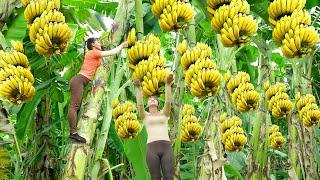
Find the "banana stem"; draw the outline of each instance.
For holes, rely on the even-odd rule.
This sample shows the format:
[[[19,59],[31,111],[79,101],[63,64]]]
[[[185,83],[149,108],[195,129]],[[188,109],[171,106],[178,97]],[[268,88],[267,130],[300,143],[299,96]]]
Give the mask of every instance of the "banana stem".
[[[135,0],[135,9],[136,25],[137,35],[138,39],[141,39],[142,38],[144,34],[143,19],[143,13],[142,0]]]

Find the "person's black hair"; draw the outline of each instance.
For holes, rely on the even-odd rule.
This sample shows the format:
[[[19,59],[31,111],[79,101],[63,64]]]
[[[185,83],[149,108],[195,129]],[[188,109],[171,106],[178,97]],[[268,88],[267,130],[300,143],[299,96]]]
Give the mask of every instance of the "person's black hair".
[[[86,42],[86,45],[89,50],[92,50],[93,46],[93,43],[98,39],[96,38],[88,38]]]

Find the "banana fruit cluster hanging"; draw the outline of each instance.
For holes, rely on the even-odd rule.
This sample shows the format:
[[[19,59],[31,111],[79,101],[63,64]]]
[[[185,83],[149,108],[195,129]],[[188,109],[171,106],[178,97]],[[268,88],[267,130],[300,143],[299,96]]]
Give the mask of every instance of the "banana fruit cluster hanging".
[[[224,146],[225,150],[229,151],[230,152],[237,151],[241,151],[246,143],[247,143],[247,138],[244,131],[241,127],[242,125],[242,121],[239,117],[235,116],[232,117],[228,119],[226,119],[226,115],[224,114],[223,113],[220,117],[220,123],[221,121],[220,127],[222,135],[222,143]]]
[[[191,4],[182,0],[154,0],[156,1],[151,1],[152,5],[151,9],[154,16],[158,17],[159,19],[159,23],[160,27],[164,32],[168,32],[173,30],[176,31],[185,27],[186,27],[188,22],[194,17],[194,13]]]
[[[216,71],[216,64],[211,58],[212,51],[210,47],[203,43],[198,43],[195,47],[184,50],[184,53],[182,53],[181,62],[181,66],[185,73],[185,82],[190,91],[192,95],[198,98],[202,98],[208,96],[214,96],[218,90],[221,80],[221,75],[217,69]],[[178,45],[178,49],[181,45]],[[181,42],[184,43],[186,42]]]
[[[289,98],[288,94],[286,92],[286,86],[282,83],[277,82],[274,86],[269,87],[269,83],[267,82],[263,84],[263,87],[266,92],[265,95],[265,97],[268,103],[268,109],[272,112],[272,116],[276,118],[284,118],[288,117],[289,114],[290,116],[292,109],[292,103]]]
[[[207,9],[210,15],[212,15],[211,24],[214,31],[220,34],[220,39],[222,43],[225,47],[241,46],[249,42],[254,33],[257,31],[258,27],[257,23],[251,15],[247,15],[250,13],[250,6],[246,0],[207,0],[208,5]]]
[[[57,54],[62,54],[66,51],[68,46],[68,42],[71,38],[72,34],[71,30],[65,22],[65,18],[63,14],[59,11],[60,5],[60,0],[21,0],[21,2],[25,7],[24,15],[27,22],[28,23],[30,40],[35,44],[35,48],[37,52],[41,55],[46,56]]]
[[[23,102],[32,100],[36,90],[33,85],[35,80],[30,70],[29,62],[27,56],[23,53],[24,51],[22,42],[18,41],[11,41],[13,49],[9,52],[0,51],[0,97],[7,99],[10,102],[16,105],[23,103]]]
[[[159,95],[164,92],[162,87],[165,85],[167,76],[169,75],[170,71],[169,69],[165,68],[165,58],[159,55],[160,47],[160,39],[152,34],[147,35],[141,40],[135,42],[135,31],[133,28],[128,35],[128,44],[132,46],[128,51],[128,55],[129,67],[132,71],[132,79],[138,78],[142,83],[142,88],[144,96],[149,97],[155,95]]]
[[[11,170],[10,172],[11,165],[9,153],[6,148],[2,145],[0,147],[0,164],[1,166],[0,171],[0,175],[1,179],[5,180],[9,180],[10,178],[10,174]]]
[[[118,133],[118,136],[122,139],[131,139],[137,136],[141,129],[141,126],[138,120],[137,116],[135,112],[136,108],[134,103],[129,101],[125,101],[124,103],[120,103],[118,99],[112,100],[113,116],[115,120],[115,127]]]
[[[238,111],[243,112],[247,112],[251,110],[256,110],[258,106],[259,100],[259,96],[258,92],[254,90],[254,86],[250,83],[250,77],[248,73],[239,71],[233,79],[230,71],[229,71],[225,74],[226,86],[229,94],[231,98],[232,102]]]
[[[316,98],[311,94],[306,94],[305,96],[301,96],[300,92],[295,95],[296,102],[297,101],[296,105],[299,115],[300,120],[301,120],[306,127],[311,127],[320,123],[320,111],[316,103]]]
[[[279,126],[275,125],[272,125],[270,129],[269,128],[269,133],[270,147],[273,149],[277,149],[281,148],[281,147],[286,141],[285,137],[283,136],[281,132],[279,132]]]
[[[281,49],[284,55],[288,58],[299,58],[307,56],[311,54],[314,50],[315,46],[319,40],[319,36],[315,28],[311,26],[311,17],[307,10],[303,9],[306,3],[306,0],[274,0],[270,5],[268,9],[269,15],[269,22],[273,28],[273,39],[277,42],[281,44]]]
[[[195,115],[194,117],[195,110],[193,106],[189,104],[185,104],[183,107],[182,114],[182,123],[181,134],[181,138],[183,142],[197,141],[199,139],[202,129],[201,125],[199,124],[198,119]]]

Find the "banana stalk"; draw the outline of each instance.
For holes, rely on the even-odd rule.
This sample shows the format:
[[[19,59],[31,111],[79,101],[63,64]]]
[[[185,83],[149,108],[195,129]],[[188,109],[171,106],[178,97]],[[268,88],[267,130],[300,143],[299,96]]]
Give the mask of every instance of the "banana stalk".
[[[174,146],[174,153],[176,168],[179,169],[179,162],[177,158],[179,153],[180,153],[181,141],[181,123],[182,115],[181,111],[182,106],[179,106],[182,104],[183,100],[183,96],[185,87],[184,82],[180,80],[183,78],[183,74],[182,70],[179,65],[180,65],[180,58],[177,49],[179,42],[179,38],[180,34],[178,31],[176,34],[176,44],[175,57],[174,62],[175,82],[178,86],[174,94],[174,101],[173,106],[174,110],[172,114],[173,118],[171,119],[175,119],[179,122],[175,122],[175,132],[176,136]]]
[[[135,9],[136,25],[137,35],[138,39],[141,39],[142,38],[144,34],[143,17],[143,13],[142,0],[135,0]]]
[[[73,144],[69,153],[65,172],[64,179],[83,179],[86,171],[87,163],[90,149],[97,125],[97,120],[100,110],[102,102],[101,100],[104,94],[104,89],[106,82],[105,76],[107,76],[106,72],[101,66],[97,72],[94,81],[93,95],[88,96],[87,102],[87,106],[85,107],[84,112],[78,123],[79,134],[86,138],[88,144]],[[126,22],[128,21],[129,13],[131,9],[125,7],[129,2],[125,0],[121,0],[116,14],[115,19],[110,36],[110,41],[112,46],[116,46],[121,40],[123,36],[125,28]],[[112,58],[108,59],[112,61]]]
[[[111,101],[119,96],[119,93],[111,93],[109,94],[108,92],[104,94],[106,101],[106,110],[104,113],[101,130],[97,138],[98,140],[96,145],[96,149],[94,157],[94,162],[93,166],[91,170],[91,177],[95,179],[96,178],[98,177],[98,174],[100,170],[101,164],[100,164],[105,147],[106,141],[108,137],[108,133],[112,118],[112,114]],[[112,78],[116,73],[116,77],[111,86],[111,91],[109,92],[120,92],[119,89],[120,84],[124,74],[124,68],[119,69],[121,70],[115,72],[115,74],[111,74]],[[125,88],[128,84],[129,83],[125,83],[121,88]],[[129,82],[131,81],[126,81]]]
[[[257,117],[250,120],[250,130],[252,130],[252,138],[250,138],[250,142],[251,150],[248,156],[249,160],[248,161],[248,172],[247,179],[268,179],[268,166],[266,165],[268,160],[268,147],[269,142],[268,137],[268,132],[266,129],[271,122],[270,116],[267,115],[267,108],[266,103],[264,97],[259,101],[260,107],[257,112],[251,113],[247,116],[252,117]],[[267,57],[268,52],[265,48],[269,47],[264,43],[266,42],[258,41],[255,43],[258,45],[261,54],[259,58],[258,86],[262,86],[263,82],[261,82],[269,79],[268,65],[268,55]]]

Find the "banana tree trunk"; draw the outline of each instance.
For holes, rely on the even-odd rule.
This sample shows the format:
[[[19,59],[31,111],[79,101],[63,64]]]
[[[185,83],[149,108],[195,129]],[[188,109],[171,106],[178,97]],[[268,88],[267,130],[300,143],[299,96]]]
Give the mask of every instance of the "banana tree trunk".
[[[212,119],[208,120],[206,125],[207,129],[205,136],[206,138],[205,143],[204,154],[206,154],[203,158],[201,164],[201,166],[200,175],[198,179],[200,180],[204,179],[209,180],[227,180],[224,170],[224,164],[225,164],[227,160],[223,157],[223,150],[221,142],[221,137],[222,137],[220,129],[220,122],[218,116],[216,109],[216,107],[212,108],[210,108]],[[217,102],[215,104],[220,105]]]
[[[297,113],[292,120],[296,120],[292,127],[292,133],[298,132],[299,136],[299,142],[294,142],[300,145],[300,156],[299,160],[300,166],[296,166],[295,170],[298,179],[302,176],[305,179],[319,179],[319,174],[317,173],[316,152],[316,148],[317,144],[313,141],[314,139],[314,127],[308,128],[304,126],[301,120],[299,120]],[[293,64],[292,69],[293,67],[294,82],[293,82],[295,89],[295,93],[300,92],[305,95],[307,93],[312,93],[312,87],[310,83],[304,78],[304,80],[302,74],[306,74],[311,76],[311,70],[306,68],[313,67],[306,63],[312,63],[312,61],[307,62],[307,59],[304,59],[304,63],[299,62],[295,64]],[[294,155],[292,158],[297,158],[296,154],[292,154]],[[300,174],[300,167],[302,170]],[[294,138],[293,136],[290,140]],[[290,145],[293,146],[295,145]],[[298,161],[295,159],[294,160]]]
[[[251,180],[260,179],[267,179],[269,178],[267,162],[268,160],[268,150],[269,146],[268,135],[268,127],[270,126],[271,122],[270,116],[267,115],[267,111],[268,113],[266,102],[263,95],[259,103],[260,104],[257,112],[253,112],[248,114],[249,118],[253,118],[250,121],[250,127],[252,127],[252,138],[249,140],[250,144],[251,150],[248,156],[248,170],[247,179],[253,179]],[[256,41],[257,44],[260,50],[261,56],[260,54],[259,61],[258,81],[258,85],[260,88],[264,81],[268,80],[269,75],[268,68],[268,52],[266,43],[261,41]]]
[[[97,136],[97,140],[94,157],[93,161],[94,161],[92,170],[91,171],[91,177],[92,179],[96,179],[98,178],[101,165],[100,163],[103,163],[102,158],[103,152],[105,148],[107,137],[108,139],[108,133],[112,118],[112,114],[111,101],[119,96],[119,93],[110,93],[106,92],[104,97],[106,105],[106,111],[102,114],[105,114],[102,116],[104,116],[100,133]],[[119,89],[121,81],[123,77],[124,72],[124,68],[119,69],[121,70],[115,71],[115,74],[110,75],[113,77],[116,74],[117,75],[111,86],[111,91],[109,92],[119,92]]]
[[[72,144],[72,146],[68,156],[67,165],[65,170],[64,179],[84,179],[85,174],[88,160],[88,156],[90,155],[90,147],[92,143],[97,125],[97,121],[101,106],[102,102],[101,100],[103,97],[105,90],[104,90],[106,83],[106,78],[107,73],[101,66],[97,71],[94,81],[93,93],[88,98],[86,102],[84,112],[78,123],[79,134],[86,138],[88,144]],[[121,0],[119,3],[118,8],[111,31],[110,36],[110,44],[115,47],[122,39],[129,16],[130,8],[128,8],[128,0]],[[112,58],[108,59],[112,61]]]
[[[175,175],[176,173],[175,180],[178,176],[179,178],[180,169],[180,165],[179,161],[180,157],[181,141],[181,123],[182,115],[181,110],[183,102],[183,96],[185,92],[185,84],[183,80],[183,71],[181,68],[180,63],[181,57],[178,55],[177,48],[180,41],[180,31],[176,32],[176,46],[174,64],[174,70],[175,84],[177,85],[177,89],[175,91],[173,95],[174,98],[173,107],[172,107],[174,110],[172,114],[172,118],[177,120],[177,122],[175,122],[174,133],[176,136],[174,144],[174,155],[176,168],[175,171]],[[187,39],[187,40],[189,47],[192,47],[196,45],[195,23],[194,18],[192,18],[192,19],[189,23],[188,29],[186,29]]]

